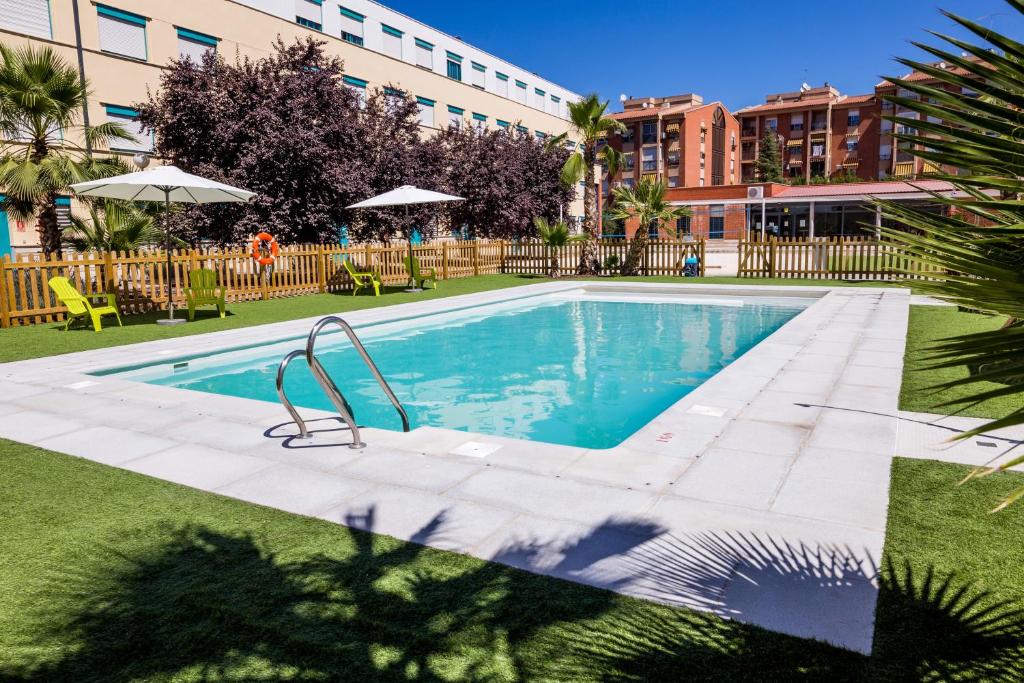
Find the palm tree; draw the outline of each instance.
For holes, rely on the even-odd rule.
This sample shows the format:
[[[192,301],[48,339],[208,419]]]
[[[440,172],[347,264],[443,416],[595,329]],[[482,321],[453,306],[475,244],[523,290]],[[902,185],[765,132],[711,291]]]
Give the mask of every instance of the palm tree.
[[[568,224],[562,220],[551,224],[546,218],[536,217],[533,221],[542,243],[547,249],[549,253],[550,263],[549,277],[558,279],[560,272],[558,250],[568,244],[585,238],[581,236],[575,236],[571,235]]]
[[[621,273],[628,276],[638,275],[640,262],[648,241],[648,232],[651,225],[660,225],[664,223],[672,223],[679,218],[690,215],[690,211],[684,207],[671,205],[665,199],[666,186],[664,182],[643,178],[635,187],[621,186],[613,190],[614,203],[608,214],[611,218],[625,220],[632,218],[639,218],[639,226],[630,244]]]
[[[968,366],[968,376],[933,387],[938,390],[962,386],[977,387],[969,396],[943,404],[947,406],[966,405],[999,396],[1024,395],[1024,217],[1024,139],[1021,135],[1021,112],[1024,107],[1024,45],[956,14],[945,15],[989,45],[979,45],[937,33],[952,49],[914,44],[943,62],[940,66],[902,58],[897,62],[934,78],[938,84],[898,78],[887,79],[917,97],[888,97],[894,104],[919,114],[913,125],[895,136],[917,155],[940,168],[953,167],[959,174],[939,174],[962,191],[960,197],[934,197],[948,209],[940,215],[908,206],[878,201],[886,217],[911,229],[907,231],[887,229],[882,232],[920,264],[906,273],[933,278],[914,285],[935,296],[957,305],[1003,317],[1007,322],[999,330],[947,338],[933,347],[934,367]],[[956,436],[965,439],[987,431],[1024,423],[1024,401],[1019,402],[1020,407],[1007,416]],[[1024,455],[995,467],[976,470],[968,479],[1024,463]],[[997,509],[1024,497],[1023,487],[1012,492]],[[1024,16],[1023,0],[1006,0],[1015,12]],[[891,115],[895,123],[906,122]]]
[[[612,131],[625,130],[625,126],[618,121],[605,115],[608,105],[607,101],[601,102],[596,94],[590,94],[578,102],[569,102],[568,107],[571,124],[579,137],[583,148],[572,153],[563,168],[562,179],[566,185],[574,185],[584,180],[584,213],[583,226],[585,238],[577,272],[582,275],[597,275],[600,270],[596,241],[598,232],[595,214],[594,179],[594,167],[597,161],[597,140]]]
[[[2,209],[19,218],[28,219],[38,215],[40,242],[43,252],[60,255],[61,235],[55,203],[59,195],[69,193],[69,184],[125,172],[128,166],[116,158],[93,158],[89,150],[120,139],[131,139],[129,132],[118,123],[104,123],[93,127],[78,126],[78,119],[87,101],[88,92],[77,71],[49,47],[35,48],[31,46],[15,49],[0,44],[0,141],[0,171],[0,188],[7,194]],[[84,150],[72,141],[79,137],[87,143]]]
[[[107,200],[99,203],[89,205],[89,222],[73,214],[70,226],[64,229],[62,237],[77,251],[124,251],[133,250],[149,244],[160,244],[163,239],[163,234],[155,222],[153,216],[127,203]]]
[[[602,190],[603,193],[603,180],[607,178],[609,185],[609,191],[611,188],[611,179],[616,177],[621,169],[623,161],[623,153],[610,146],[605,146],[601,151],[599,155],[603,167]],[[605,204],[613,199],[613,195],[610,193],[600,203],[602,207],[602,214],[606,214]],[[604,226],[604,215],[599,217],[600,221],[600,226]]]

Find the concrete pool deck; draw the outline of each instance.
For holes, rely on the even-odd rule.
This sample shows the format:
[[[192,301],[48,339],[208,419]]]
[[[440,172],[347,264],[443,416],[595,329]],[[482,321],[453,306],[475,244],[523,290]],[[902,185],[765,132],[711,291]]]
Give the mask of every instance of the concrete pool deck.
[[[797,636],[815,638],[861,652],[870,652],[888,500],[889,471],[897,436],[897,408],[910,299],[906,289],[585,283],[565,281],[346,313],[351,324],[360,325],[572,289],[679,294],[818,296],[806,310],[618,446],[607,450],[590,450],[424,427],[407,434],[364,428],[365,450],[347,449],[348,431],[327,413],[302,409],[315,433],[311,442],[295,440],[296,430],[281,405],[145,384],[86,373],[304,335],[315,318],[0,365],[0,436],[220,494],[665,603],[692,607]]]

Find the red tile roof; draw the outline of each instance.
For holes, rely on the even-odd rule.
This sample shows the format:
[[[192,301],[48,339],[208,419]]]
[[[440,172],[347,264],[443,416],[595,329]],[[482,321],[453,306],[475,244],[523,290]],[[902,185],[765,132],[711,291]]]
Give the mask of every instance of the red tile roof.
[[[676,105],[668,107],[655,106],[647,108],[635,109],[617,113],[610,116],[619,121],[643,119],[649,119],[682,113],[694,109],[704,106],[691,103]]]

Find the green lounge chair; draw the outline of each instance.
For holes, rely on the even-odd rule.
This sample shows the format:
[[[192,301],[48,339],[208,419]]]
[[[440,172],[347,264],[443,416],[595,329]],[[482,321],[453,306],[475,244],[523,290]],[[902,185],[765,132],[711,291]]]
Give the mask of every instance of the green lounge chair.
[[[68,313],[64,329],[67,330],[72,320],[79,318],[91,320],[94,330],[99,333],[102,329],[101,317],[105,315],[115,315],[118,325],[122,325],[116,301],[116,296],[112,293],[107,293],[96,297],[102,296],[106,298],[106,306],[93,306],[89,299],[80,294],[65,276],[52,277],[48,282],[49,287],[53,290],[60,302],[68,309]]]
[[[432,284],[432,288],[437,289],[436,270],[433,268],[421,268],[418,258],[412,257],[410,262],[410,256],[405,256],[403,260],[406,268],[410,273],[413,280],[419,288],[425,288],[428,281]]]
[[[184,291],[186,298],[188,310],[188,320],[194,321],[196,307],[201,306],[216,306],[219,312],[220,317],[224,318],[226,314],[226,289],[217,285],[215,271],[208,269],[196,269],[189,272],[189,286]]]
[[[357,271],[351,259],[346,259],[343,264],[346,270],[353,281],[353,296],[363,289],[368,289],[372,286],[375,296],[379,296],[382,283],[378,274],[372,271],[362,272]]]

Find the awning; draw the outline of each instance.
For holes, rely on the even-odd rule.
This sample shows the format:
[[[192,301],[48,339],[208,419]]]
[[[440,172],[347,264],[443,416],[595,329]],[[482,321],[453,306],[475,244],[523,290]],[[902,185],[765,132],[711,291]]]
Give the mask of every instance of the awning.
[[[804,143],[802,139],[800,140],[790,140],[786,143],[787,148],[798,147],[802,147]]]
[[[678,132],[680,129],[680,125],[677,123],[670,123],[666,125],[665,130],[667,132]]]
[[[817,136],[824,137],[826,134],[826,130],[813,130],[810,132],[810,136],[813,137]]]
[[[859,166],[859,160],[847,160],[842,163],[842,167],[846,168]]]
[[[925,173],[941,173],[941,168],[933,163],[926,160],[923,165],[922,172]]]
[[[789,161],[789,165],[794,166],[802,165],[803,161],[804,160],[800,158],[796,158]]]
[[[914,168],[914,163],[911,162],[896,163],[893,175],[898,178],[913,176]]]

